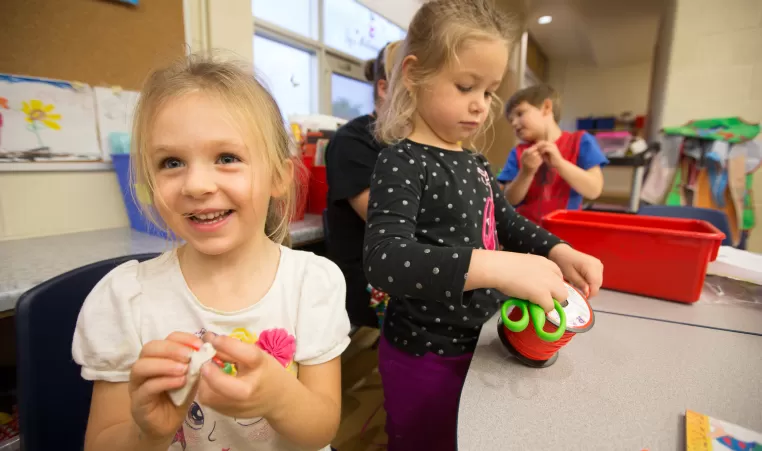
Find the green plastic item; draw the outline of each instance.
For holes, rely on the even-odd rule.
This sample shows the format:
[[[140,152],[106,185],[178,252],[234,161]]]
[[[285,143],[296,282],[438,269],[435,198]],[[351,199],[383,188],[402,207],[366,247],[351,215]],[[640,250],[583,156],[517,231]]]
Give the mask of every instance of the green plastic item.
[[[754,205],[752,192],[753,188],[753,173],[748,173],[746,176],[746,189],[744,199],[743,221],[742,230],[749,231],[754,229],[756,223]]]
[[[502,320],[505,327],[514,332],[520,332],[526,329],[529,323],[530,317],[534,326],[535,331],[540,339],[547,342],[553,342],[558,340],[562,337],[566,330],[566,314],[559,302],[554,299],[554,308],[559,315],[560,323],[556,331],[551,333],[547,332],[543,330],[546,320],[546,315],[543,309],[538,305],[525,300],[514,298],[510,298],[502,305],[501,312]],[[512,305],[522,310],[522,315],[520,319],[514,322],[508,318],[507,311]]]
[[[663,133],[667,135],[676,135],[688,137],[693,137],[711,140],[718,140],[725,141],[729,143],[740,143],[754,139],[760,132],[760,124],[749,123],[738,117],[730,117],[726,118],[714,118],[697,120],[691,121],[682,126],[668,127],[663,128]]]

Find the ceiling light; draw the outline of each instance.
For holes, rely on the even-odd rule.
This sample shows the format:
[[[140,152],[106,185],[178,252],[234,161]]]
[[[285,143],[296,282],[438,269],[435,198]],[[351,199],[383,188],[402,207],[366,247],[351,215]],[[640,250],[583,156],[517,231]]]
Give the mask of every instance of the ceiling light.
[[[542,25],[547,24],[552,22],[552,18],[553,17],[545,15],[547,16],[542,16],[538,19],[538,23]]]

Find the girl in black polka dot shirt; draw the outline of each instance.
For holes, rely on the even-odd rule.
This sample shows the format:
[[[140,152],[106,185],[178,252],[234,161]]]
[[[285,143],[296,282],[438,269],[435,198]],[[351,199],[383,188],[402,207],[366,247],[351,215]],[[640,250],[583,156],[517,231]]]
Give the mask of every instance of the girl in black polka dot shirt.
[[[505,25],[515,22],[496,11],[488,0],[436,0],[424,4],[413,18],[390,81],[390,94],[380,113],[376,131],[381,142],[396,143],[379,154],[371,184],[363,266],[370,284],[390,294],[379,351],[379,366],[384,387],[389,449],[454,449],[458,397],[483,323],[490,319],[509,295],[527,299],[550,311],[553,298],[562,301],[567,297],[563,277],[594,295],[601,284],[602,266],[595,258],[582,254],[515,212],[500,192],[486,157],[461,147],[460,142],[472,139],[491,124],[494,91],[499,87],[507,66],[509,44],[516,30]]]

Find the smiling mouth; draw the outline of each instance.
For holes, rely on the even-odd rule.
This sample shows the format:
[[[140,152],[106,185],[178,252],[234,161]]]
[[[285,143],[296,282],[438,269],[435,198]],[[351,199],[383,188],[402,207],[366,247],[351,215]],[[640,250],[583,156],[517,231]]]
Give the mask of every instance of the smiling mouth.
[[[213,224],[219,222],[223,220],[228,216],[233,213],[234,210],[222,210],[214,212],[194,214],[190,214],[184,215],[192,221],[201,224]]]

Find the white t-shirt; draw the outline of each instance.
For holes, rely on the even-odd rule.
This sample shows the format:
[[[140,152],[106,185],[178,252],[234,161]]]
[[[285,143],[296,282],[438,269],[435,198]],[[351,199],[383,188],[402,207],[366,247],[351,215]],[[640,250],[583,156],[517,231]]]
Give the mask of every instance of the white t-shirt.
[[[126,382],[143,345],[151,340],[164,339],[175,330],[202,335],[207,331],[229,335],[250,343],[260,342],[259,346],[273,354],[292,374],[297,374],[299,366],[324,363],[340,355],[348,345],[350,325],[345,308],[345,281],[338,267],[330,261],[310,253],[282,247],[280,261],[272,286],[261,300],[248,308],[234,312],[222,312],[203,306],[187,286],[174,250],[146,262],[129,261],[112,270],[94,288],[86,300],[79,316],[72,347],[73,358],[82,368],[83,379]],[[211,450],[247,451],[298,449],[281,438],[263,418],[241,419],[227,417],[194,402],[169,449],[174,451]]]

